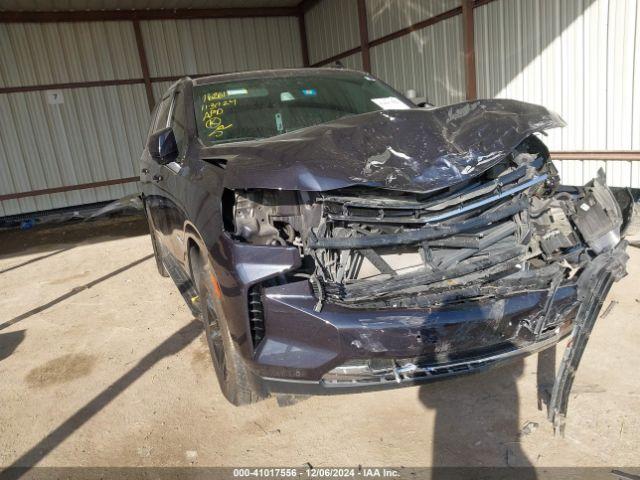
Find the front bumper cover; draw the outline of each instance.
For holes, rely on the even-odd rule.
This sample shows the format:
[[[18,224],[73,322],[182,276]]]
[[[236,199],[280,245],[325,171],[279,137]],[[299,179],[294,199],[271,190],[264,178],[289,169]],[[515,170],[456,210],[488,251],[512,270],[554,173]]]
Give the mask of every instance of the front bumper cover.
[[[386,312],[367,312],[367,321],[357,327],[347,320],[337,325],[330,308],[322,319],[313,309],[313,296],[300,291],[285,296],[281,290],[266,293],[271,312],[288,313],[287,320],[304,322],[304,316],[315,318],[323,324],[318,327],[320,336],[305,336],[311,343],[320,338],[327,341],[326,329],[334,329],[332,344],[336,347],[333,351],[315,346],[314,355],[303,345],[304,327],[294,345],[285,343],[284,339],[266,341],[257,353],[257,359],[261,362],[262,380],[270,392],[297,394],[328,394],[349,393],[420,384],[453,376],[477,372],[550,347],[572,334],[571,348],[565,354],[550,403],[550,417],[559,427],[563,424],[571,383],[587,338],[611,285],[625,274],[624,266],[628,258],[625,252],[626,244],[624,240],[614,249],[602,255],[571,285],[557,289],[548,314],[552,327],[537,335],[518,326],[526,316],[543,314],[540,305],[545,305],[548,291],[523,292],[495,302],[492,316],[490,302],[466,302],[462,308],[423,312],[392,312],[397,315],[396,321]],[[309,367],[289,369],[285,366],[294,359]],[[420,341],[437,334],[441,344]],[[375,366],[365,373],[366,359],[372,359]],[[442,341],[446,339],[450,353],[442,352]],[[478,348],[478,335],[482,335],[483,348]],[[310,359],[325,360],[320,367]],[[366,345],[358,341],[366,338]],[[353,374],[360,367],[359,374]]]

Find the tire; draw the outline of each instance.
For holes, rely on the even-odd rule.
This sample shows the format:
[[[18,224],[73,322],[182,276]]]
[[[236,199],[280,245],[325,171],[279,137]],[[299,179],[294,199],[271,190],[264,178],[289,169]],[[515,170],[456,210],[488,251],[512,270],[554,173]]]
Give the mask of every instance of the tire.
[[[213,292],[213,287],[211,283],[211,269],[210,265],[197,248],[191,248],[189,256],[193,278],[198,290],[199,305],[204,328],[204,332],[210,352],[216,374],[222,393],[229,402],[237,406],[255,403],[266,396],[263,391],[257,378],[246,366],[233,341],[217,297]]]

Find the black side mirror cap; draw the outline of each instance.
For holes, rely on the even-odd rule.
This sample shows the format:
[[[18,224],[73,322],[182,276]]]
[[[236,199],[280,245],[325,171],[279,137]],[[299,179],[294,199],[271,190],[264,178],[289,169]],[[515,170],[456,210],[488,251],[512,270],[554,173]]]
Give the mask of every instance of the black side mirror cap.
[[[435,105],[434,105],[427,101],[423,101],[418,103],[417,106],[421,108],[435,108]]]
[[[167,127],[152,134],[149,138],[147,146],[151,157],[160,164],[164,165],[176,160],[178,157],[178,150],[174,132],[171,127]]]

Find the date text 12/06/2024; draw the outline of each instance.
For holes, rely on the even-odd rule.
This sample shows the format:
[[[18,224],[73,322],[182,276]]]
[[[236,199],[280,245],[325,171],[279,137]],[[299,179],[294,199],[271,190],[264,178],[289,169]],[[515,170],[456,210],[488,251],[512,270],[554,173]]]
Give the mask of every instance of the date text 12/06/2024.
[[[252,478],[250,477],[263,478],[353,478],[359,477],[368,478],[396,478],[400,477],[399,471],[391,468],[363,467],[359,466],[358,468],[333,468],[329,467],[321,468],[315,468],[311,467],[305,468],[242,468],[233,470],[233,478]]]

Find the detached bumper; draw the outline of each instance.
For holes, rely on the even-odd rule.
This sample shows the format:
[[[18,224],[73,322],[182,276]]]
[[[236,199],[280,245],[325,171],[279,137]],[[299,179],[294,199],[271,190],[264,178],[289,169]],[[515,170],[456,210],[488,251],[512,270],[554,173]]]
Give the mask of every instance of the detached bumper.
[[[263,383],[272,392],[298,394],[335,394],[416,385],[453,376],[477,372],[545,349],[555,344],[570,334],[580,344],[591,328],[613,281],[624,276],[627,258],[624,240],[614,249],[599,256],[573,284],[557,289],[546,315],[547,326],[542,333],[535,335],[521,325],[525,319],[545,314],[540,305],[546,305],[547,291],[526,292],[497,300],[469,302],[457,309],[445,308],[428,312],[393,312],[395,319],[385,312],[368,312],[358,326],[343,316],[333,312],[322,318],[323,328],[335,330],[334,345],[341,347],[332,352],[322,349],[329,361],[313,370],[280,369],[281,377],[263,375]],[[313,300],[301,292],[295,296],[270,291],[268,303],[276,303],[280,311],[298,312],[296,320],[305,315],[318,319],[318,314],[312,311]],[[263,362],[284,363],[292,360],[289,354],[303,356],[307,352],[302,341],[288,350],[282,348],[285,343],[282,339],[274,343],[267,340],[258,356]],[[556,394],[565,404],[551,411],[566,411],[567,395]],[[303,378],[312,372],[324,372],[319,378]],[[570,359],[564,359],[563,364],[572,371]],[[408,352],[421,352],[419,356],[407,358]],[[560,382],[557,388],[570,388],[567,382]],[[365,347],[358,341],[364,338],[369,339]],[[314,343],[314,338],[325,338],[308,336],[309,343]],[[424,338],[433,338],[434,342],[424,342]],[[270,364],[266,371],[275,371]]]
[[[355,310],[327,304],[320,314],[314,310],[316,300],[305,281],[264,289],[263,296],[267,334],[254,354],[253,366],[271,391],[295,393],[330,393],[407,385],[483,369],[514,357],[538,351],[556,343],[570,331],[578,306],[577,284],[564,286],[556,290],[552,302],[547,302],[550,290],[521,292],[499,299],[492,298],[429,309],[385,310]],[[547,318],[547,327],[537,335],[523,325],[542,317]]]
[[[554,345],[571,333],[569,328],[562,326],[551,335],[544,339],[536,342],[531,342],[519,348],[513,347],[498,353],[470,358],[466,360],[437,364],[412,364],[408,367],[397,367],[391,370],[380,371],[366,378],[362,377],[357,379],[350,373],[351,379],[346,381],[323,379],[316,381],[262,377],[262,381],[265,387],[272,393],[281,393],[305,395],[324,395],[353,393],[419,385],[448,378],[454,376],[474,373],[486,370],[490,368],[543,350]]]

